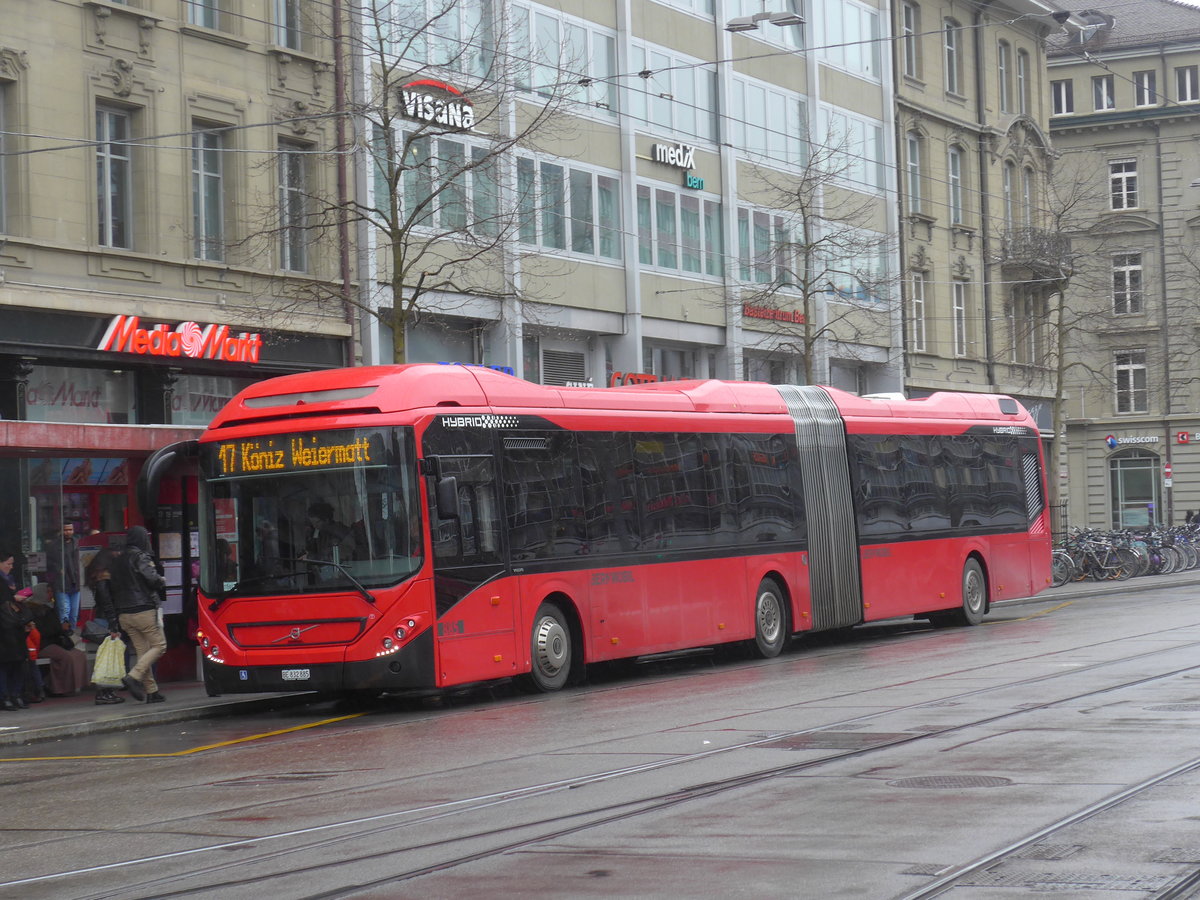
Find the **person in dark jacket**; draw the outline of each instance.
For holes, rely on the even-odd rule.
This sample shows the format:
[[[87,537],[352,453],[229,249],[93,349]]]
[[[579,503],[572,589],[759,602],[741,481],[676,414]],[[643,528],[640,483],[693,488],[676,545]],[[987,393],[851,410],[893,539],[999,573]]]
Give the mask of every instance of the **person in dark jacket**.
[[[158,571],[150,551],[149,534],[144,527],[134,525],[126,533],[126,546],[114,560],[110,572],[110,587],[112,607],[116,620],[133,644],[137,659],[122,682],[135,699],[152,703],[164,701],[154,677],[152,666],[166,649],[166,640],[159,622],[159,595],[165,585],[165,579]],[[109,620],[110,633],[117,635],[112,615],[105,615]]]
[[[65,631],[69,634],[78,627],[80,604],[80,563],[78,539],[72,522],[64,522],[59,533],[49,539],[46,546],[47,576],[56,600],[58,613]]]
[[[30,652],[26,642],[32,619],[24,604],[20,602],[6,579],[0,579],[0,709],[7,711],[28,708],[28,702],[23,698],[24,670]],[[0,550],[0,563],[6,563],[13,559],[13,554],[6,550]]]

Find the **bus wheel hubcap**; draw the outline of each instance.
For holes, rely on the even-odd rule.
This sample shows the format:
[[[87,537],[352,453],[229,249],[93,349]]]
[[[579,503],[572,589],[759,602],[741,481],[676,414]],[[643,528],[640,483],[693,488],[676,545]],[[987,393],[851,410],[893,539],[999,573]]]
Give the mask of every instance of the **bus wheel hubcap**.
[[[568,636],[560,623],[552,618],[544,618],[539,622],[535,632],[535,652],[538,669],[549,675],[557,673],[565,663],[569,648]]]
[[[760,633],[766,641],[773,642],[778,635],[781,625],[781,617],[778,599],[770,592],[760,595],[758,613],[758,621]]]

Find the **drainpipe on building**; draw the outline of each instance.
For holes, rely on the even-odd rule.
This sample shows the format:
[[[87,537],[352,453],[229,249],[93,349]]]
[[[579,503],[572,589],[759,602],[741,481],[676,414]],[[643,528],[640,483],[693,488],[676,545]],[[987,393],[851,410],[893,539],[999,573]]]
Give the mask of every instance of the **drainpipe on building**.
[[[362,350],[357,320],[351,300],[353,280],[350,255],[350,233],[346,210],[350,200],[347,170],[346,121],[346,76],[345,69],[343,20],[344,12],[342,0],[332,0],[334,69],[335,143],[337,156],[336,171],[338,214],[337,228],[339,251],[339,261],[340,293],[344,317],[351,330],[348,364],[362,364]]]
[[[1161,127],[1160,122],[1152,122],[1155,140],[1156,186],[1156,198],[1158,209],[1159,276],[1161,311],[1160,336],[1163,359],[1163,387],[1164,433],[1165,439],[1164,458],[1167,463],[1171,462],[1170,424],[1172,415],[1172,384],[1171,353],[1169,327],[1169,296],[1166,266],[1167,245],[1165,233],[1166,226],[1163,189],[1164,172]],[[1170,525],[1173,517],[1173,489],[1164,486],[1164,523]]]
[[[980,242],[982,270],[982,295],[985,362],[988,386],[993,391],[997,391],[993,348],[990,243],[990,210],[987,171],[989,154],[985,130],[987,122],[984,71],[984,51],[983,40],[984,30],[983,13],[991,4],[990,0],[975,13],[973,35],[975,50],[975,84],[977,99],[977,119],[979,130],[977,157],[979,194],[980,198]]]

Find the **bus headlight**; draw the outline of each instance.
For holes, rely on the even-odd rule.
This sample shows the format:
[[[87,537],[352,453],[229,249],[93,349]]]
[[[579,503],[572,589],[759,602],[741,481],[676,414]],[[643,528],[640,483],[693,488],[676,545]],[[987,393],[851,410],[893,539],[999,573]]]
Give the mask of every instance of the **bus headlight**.
[[[384,637],[382,641],[383,648],[388,651],[392,650],[395,645],[391,637]]]
[[[395,636],[398,641],[403,641],[407,633],[403,627],[397,627],[395,630]]]

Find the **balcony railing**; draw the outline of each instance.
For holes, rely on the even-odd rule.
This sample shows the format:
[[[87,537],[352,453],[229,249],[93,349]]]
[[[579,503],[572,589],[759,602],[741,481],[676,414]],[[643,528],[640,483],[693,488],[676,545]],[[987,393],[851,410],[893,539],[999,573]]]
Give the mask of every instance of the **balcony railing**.
[[[1024,227],[1005,230],[1001,235],[999,262],[1004,265],[1023,266],[1040,273],[1052,276],[1071,274],[1071,241],[1069,237],[1060,233],[1038,228]]]

